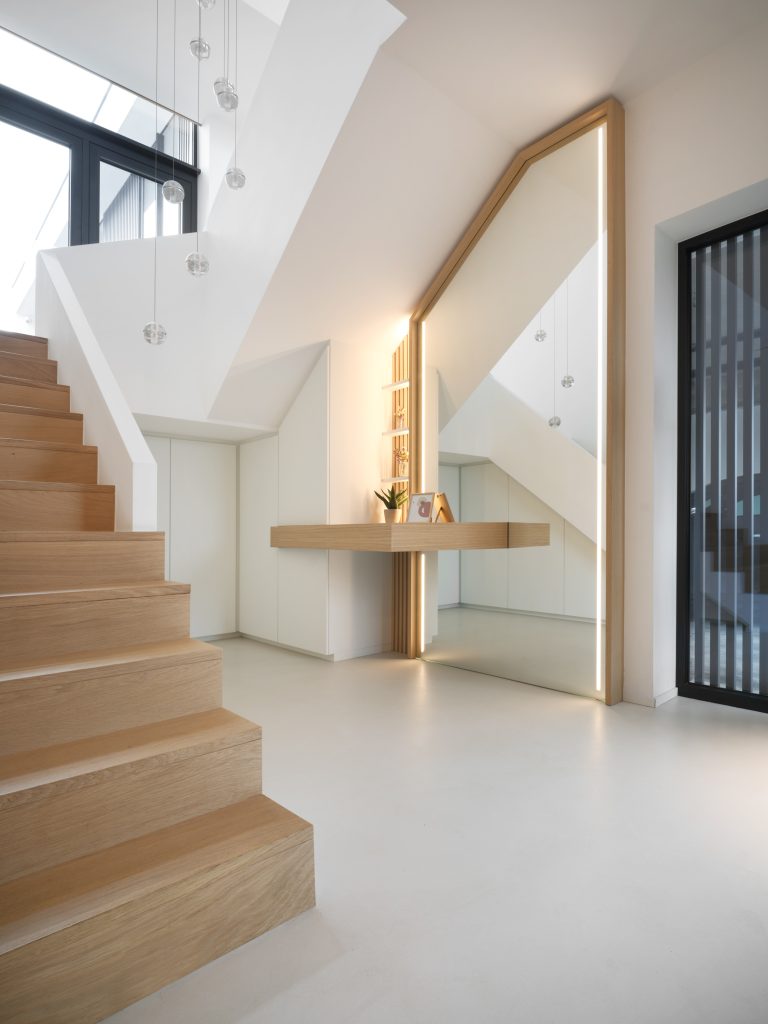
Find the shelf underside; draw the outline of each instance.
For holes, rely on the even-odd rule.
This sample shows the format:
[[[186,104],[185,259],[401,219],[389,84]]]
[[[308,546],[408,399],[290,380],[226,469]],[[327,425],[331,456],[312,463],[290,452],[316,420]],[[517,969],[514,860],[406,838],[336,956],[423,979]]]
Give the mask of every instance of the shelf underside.
[[[359,524],[275,526],[271,528],[271,546],[281,548],[344,550],[392,553],[401,552],[421,552],[447,550],[474,550],[546,546],[550,543],[549,523],[463,523],[441,523]]]

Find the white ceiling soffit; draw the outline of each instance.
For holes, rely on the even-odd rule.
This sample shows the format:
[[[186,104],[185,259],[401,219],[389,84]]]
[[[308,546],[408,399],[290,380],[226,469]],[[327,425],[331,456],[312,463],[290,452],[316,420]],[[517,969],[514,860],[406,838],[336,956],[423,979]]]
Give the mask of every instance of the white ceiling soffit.
[[[156,0],[70,0],[66,3],[58,0],[0,0],[0,26],[148,99],[155,99],[155,52]],[[239,65],[238,86],[244,106],[250,101],[288,4],[285,0],[250,0],[238,4]],[[191,0],[176,0],[176,111],[192,119],[197,119],[197,63],[189,52],[189,42],[198,35],[198,6]],[[212,10],[201,12],[202,34],[211,46],[212,57],[201,65],[201,121],[205,121],[218,111],[212,87],[214,79],[223,74],[224,50],[224,1],[220,0]],[[159,53],[158,94],[160,104],[174,110],[173,53],[173,0],[157,0],[159,17]]]
[[[228,375],[211,410],[212,416],[216,418],[248,423],[257,418],[259,423],[276,430],[307,380],[328,343],[324,341],[307,345],[278,356],[239,365]]]
[[[265,427],[260,428],[249,424],[231,423],[212,420],[192,420],[138,413],[134,416],[142,433],[194,440],[202,440],[237,443],[268,436],[274,433],[272,429]]]

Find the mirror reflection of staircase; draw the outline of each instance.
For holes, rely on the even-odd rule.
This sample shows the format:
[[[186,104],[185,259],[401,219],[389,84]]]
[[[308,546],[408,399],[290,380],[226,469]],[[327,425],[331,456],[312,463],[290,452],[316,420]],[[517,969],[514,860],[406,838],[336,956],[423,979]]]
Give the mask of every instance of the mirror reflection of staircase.
[[[83,444],[83,416],[69,410],[69,388],[57,383],[57,363],[48,359],[46,339],[0,332],[0,902],[0,1016],[6,1024],[86,1024],[97,1021],[314,905],[313,833],[311,825],[267,798],[261,791],[261,727],[222,708],[221,650],[189,637],[189,586],[164,580],[164,534],[115,532],[115,487],[97,483],[98,448]]]

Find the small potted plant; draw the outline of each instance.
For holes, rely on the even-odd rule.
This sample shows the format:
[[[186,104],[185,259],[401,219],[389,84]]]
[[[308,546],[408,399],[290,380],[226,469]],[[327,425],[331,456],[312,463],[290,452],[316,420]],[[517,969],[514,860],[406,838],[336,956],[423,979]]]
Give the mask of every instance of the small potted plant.
[[[401,506],[405,503],[407,496],[407,491],[404,490],[397,492],[393,486],[385,491],[374,491],[376,497],[380,499],[384,505],[384,521],[389,524],[396,523],[399,517]]]

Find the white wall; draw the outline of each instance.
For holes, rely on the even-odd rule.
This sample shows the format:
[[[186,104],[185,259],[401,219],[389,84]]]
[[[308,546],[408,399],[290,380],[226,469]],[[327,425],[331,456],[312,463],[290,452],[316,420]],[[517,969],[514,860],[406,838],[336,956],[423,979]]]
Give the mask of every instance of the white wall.
[[[676,504],[677,500],[676,457],[677,404],[676,241],[768,207],[768,133],[765,129],[765,97],[768,93],[768,24],[763,25],[627,103],[627,257],[628,261],[626,447],[625,699],[650,706],[675,690]]]
[[[149,436],[147,440],[158,466],[158,528],[166,532],[166,574],[169,579],[191,584],[190,631],[191,636],[217,636],[237,632],[237,450],[235,445]]]
[[[460,551],[440,551],[438,555],[438,606],[442,607],[455,605],[460,602]],[[440,463],[438,473],[438,490],[446,495],[455,519],[458,521],[462,519],[460,481],[460,467],[456,465],[448,465]]]
[[[270,527],[279,523],[278,486],[278,436],[274,436],[242,444],[239,448],[239,624],[239,630],[247,635],[277,642],[278,632],[277,598],[278,594],[278,549],[270,547],[269,537]]]

